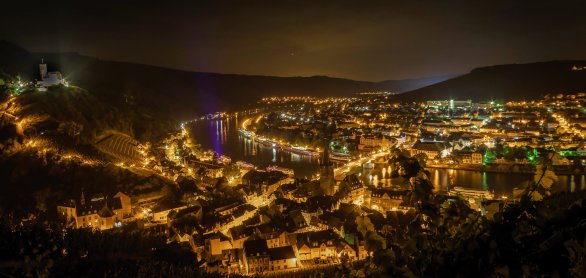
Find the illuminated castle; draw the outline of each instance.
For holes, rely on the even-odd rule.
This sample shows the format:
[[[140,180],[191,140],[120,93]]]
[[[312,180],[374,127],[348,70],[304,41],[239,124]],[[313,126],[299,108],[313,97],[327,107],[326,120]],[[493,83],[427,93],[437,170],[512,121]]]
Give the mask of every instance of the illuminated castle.
[[[41,80],[37,82],[38,85],[46,87],[55,85],[64,84],[64,80],[61,73],[58,71],[47,72],[47,64],[45,64],[43,58],[41,64],[39,64],[40,76]]]

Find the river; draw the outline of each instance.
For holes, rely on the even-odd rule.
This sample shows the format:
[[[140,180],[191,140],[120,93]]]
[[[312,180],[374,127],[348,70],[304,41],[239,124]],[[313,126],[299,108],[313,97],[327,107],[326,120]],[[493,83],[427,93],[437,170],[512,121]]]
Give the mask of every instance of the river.
[[[197,121],[191,125],[192,135],[196,141],[206,149],[211,149],[222,155],[230,156],[233,162],[241,160],[251,163],[261,168],[271,165],[276,165],[292,169],[297,177],[309,177],[318,172],[319,158],[285,152],[278,149],[256,143],[242,135],[238,129],[245,118],[232,117],[225,119]],[[442,191],[456,186],[491,190],[498,195],[511,196],[513,188],[533,179],[533,175],[516,173],[493,173],[464,170],[436,169],[430,169],[431,179],[436,191]],[[557,190],[586,190],[586,175],[560,175],[554,186]],[[373,169],[365,169],[361,177],[367,184],[382,185],[388,185],[393,183],[390,179],[386,179],[381,166],[377,166]]]

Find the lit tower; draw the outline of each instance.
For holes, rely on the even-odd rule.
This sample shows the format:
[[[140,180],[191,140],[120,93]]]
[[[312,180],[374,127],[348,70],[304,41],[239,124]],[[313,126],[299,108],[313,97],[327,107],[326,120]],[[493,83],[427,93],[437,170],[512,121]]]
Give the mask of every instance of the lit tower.
[[[83,206],[85,206],[85,198],[83,188],[82,190],[80,200],[80,204]]]
[[[41,64],[39,64],[39,67],[41,80],[44,80],[47,76],[47,64],[44,63],[44,59],[43,58]]]
[[[329,155],[329,140],[326,140],[326,144],[325,144],[322,158],[320,164],[320,186],[326,195],[333,195],[335,192],[335,185],[334,168],[333,164],[330,160]]]

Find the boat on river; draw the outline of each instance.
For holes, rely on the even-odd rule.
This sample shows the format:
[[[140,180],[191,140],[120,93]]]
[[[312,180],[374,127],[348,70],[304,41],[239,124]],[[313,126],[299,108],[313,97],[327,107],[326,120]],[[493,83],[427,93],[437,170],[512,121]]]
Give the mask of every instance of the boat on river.
[[[487,190],[477,189],[473,189],[461,187],[454,187],[453,189],[448,191],[448,195],[455,196],[461,196],[465,198],[476,198],[484,200],[491,200],[495,198],[495,197],[494,193]]]
[[[352,160],[353,159],[352,156],[344,154],[339,154],[331,153],[329,157],[331,160],[347,162]]]
[[[278,166],[276,165],[271,165],[266,168],[266,170],[270,172],[271,171],[279,171],[284,173],[291,177],[295,176],[294,175],[294,170],[292,169],[287,168]]]
[[[241,169],[247,170],[251,170],[256,168],[256,166],[250,163],[243,161],[237,161],[235,164]]]
[[[293,146],[282,146],[282,150],[293,153],[298,154],[312,156],[318,156],[319,154],[320,153],[316,150],[299,146],[291,145]]]

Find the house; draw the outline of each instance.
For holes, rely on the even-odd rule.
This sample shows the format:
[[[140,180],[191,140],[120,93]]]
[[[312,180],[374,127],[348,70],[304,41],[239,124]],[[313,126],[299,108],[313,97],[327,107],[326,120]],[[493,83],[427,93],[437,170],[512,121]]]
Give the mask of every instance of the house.
[[[271,196],[281,185],[294,182],[294,180],[286,174],[280,171],[273,171],[251,170],[242,177],[242,183],[247,186],[253,188],[248,190],[251,192],[251,196],[247,195],[247,198],[254,198],[255,204],[259,206],[268,203],[267,196]]]
[[[412,156],[422,153],[426,154],[428,158],[433,159],[446,157],[450,152],[450,147],[448,143],[440,141],[422,141],[418,140],[412,147],[410,152]]]
[[[217,223],[217,229],[221,229],[222,231],[227,232],[231,228],[242,224],[247,219],[253,217],[256,211],[256,207],[249,204],[242,204],[235,208],[232,213],[219,218],[220,219]]]
[[[337,258],[337,241],[339,240],[339,236],[332,230],[325,230],[321,231],[315,231],[297,234],[296,239],[296,247],[297,247],[300,260],[327,259],[332,259]]]
[[[406,195],[408,191],[406,190],[382,189],[372,189],[370,196],[370,208],[375,210],[382,211],[388,211],[399,208],[403,202]]]
[[[357,259],[357,253],[356,251],[350,244],[343,240],[339,240],[338,243],[337,250],[338,256],[347,256],[351,262]]]
[[[221,165],[207,163],[199,161],[190,161],[189,165],[196,169],[202,168],[205,169],[205,176],[213,178],[221,178],[223,175],[223,166]]]
[[[300,231],[308,228],[308,223],[301,210],[297,209],[298,210],[292,210],[287,217],[287,221],[285,224],[287,230],[291,232],[296,231]]]
[[[311,218],[316,217],[320,215],[326,211],[332,211],[338,209],[340,202],[339,198],[332,196],[323,195],[321,196],[316,196],[308,198],[305,205],[302,209],[303,216],[307,223],[311,223]]]
[[[241,206],[245,204],[244,202],[238,201],[239,202],[234,202],[224,206],[218,207],[214,209],[214,213],[224,216],[233,214],[236,209]]]
[[[227,250],[233,249],[232,243],[229,238],[225,235],[219,232],[215,232],[205,236],[205,250],[210,258],[221,259],[223,254]]]
[[[299,263],[292,246],[284,246],[280,247],[272,248],[268,249],[269,257],[269,270],[272,271],[291,269],[299,267]]]
[[[484,157],[482,153],[478,152],[473,152],[471,156],[471,164],[482,164],[484,159]]]
[[[283,197],[292,200],[293,198],[293,192],[297,189],[298,185],[294,183],[290,183],[282,185],[280,188],[279,188],[283,195]]]
[[[483,154],[478,152],[462,152],[457,155],[460,157],[463,164],[468,164],[481,165],[483,162]]]
[[[362,204],[364,200],[364,195],[365,189],[363,184],[354,173],[345,177],[339,186],[340,190],[338,192],[346,191],[346,196],[341,196],[341,202],[347,203]]]
[[[205,176],[201,178],[201,187],[206,188],[214,188],[218,186],[223,182],[222,178],[217,177],[213,177]]]
[[[390,147],[392,142],[390,137],[381,134],[375,135],[370,134],[368,135],[362,135],[360,138],[360,144],[358,145],[358,149],[361,150],[379,148],[384,148],[382,149],[388,148]]]
[[[248,226],[244,225],[240,225],[238,226],[232,227],[228,230],[227,235],[231,237],[232,241],[232,245],[234,249],[235,248],[242,249],[244,241],[248,240],[250,236],[254,235],[255,233],[255,228],[253,227]]]
[[[57,206],[58,213],[63,219],[67,221],[68,225],[78,228],[91,228],[99,230],[104,230],[113,228],[121,225],[121,221],[131,216],[131,204],[130,197],[123,193],[119,192],[111,198],[106,197],[102,194],[96,195],[89,200],[86,200],[82,191],[79,203],[74,200],[69,200],[62,204]]]
[[[169,214],[172,212],[177,212],[186,208],[187,208],[187,206],[182,204],[183,203],[161,203],[163,204],[159,204],[152,209],[152,216],[151,220],[156,222],[163,223],[167,223],[169,219]]]
[[[203,210],[201,206],[197,205],[189,207],[188,207],[184,209],[178,210],[174,213],[167,216],[170,220],[174,221],[179,219],[182,218],[192,217],[194,219],[199,223],[201,223],[203,218]]]
[[[246,203],[250,204],[256,207],[260,207],[269,204],[271,200],[274,195],[272,194],[263,194],[262,188],[257,185],[250,185],[240,184],[234,188],[244,196]]]
[[[261,239],[266,239],[268,247],[272,248],[284,246],[288,244],[287,232],[284,231],[275,226],[273,223],[265,223],[255,227],[256,233]]]
[[[256,240],[251,240],[243,242],[243,254],[244,252],[243,261],[244,267],[247,274],[261,273],[265,271],[269,270],[269,252],[266,240],[262,239]]]

